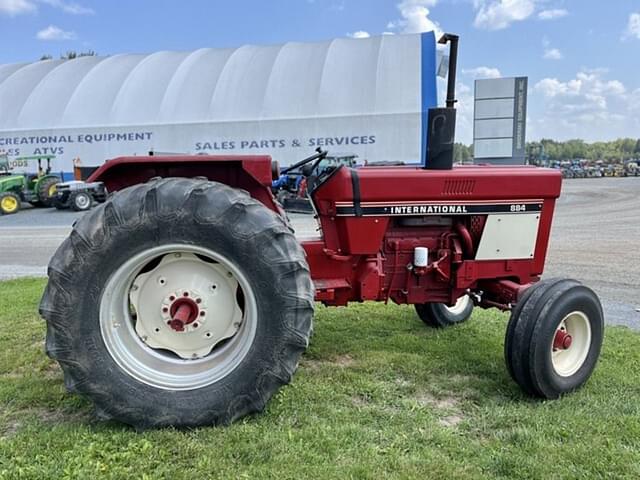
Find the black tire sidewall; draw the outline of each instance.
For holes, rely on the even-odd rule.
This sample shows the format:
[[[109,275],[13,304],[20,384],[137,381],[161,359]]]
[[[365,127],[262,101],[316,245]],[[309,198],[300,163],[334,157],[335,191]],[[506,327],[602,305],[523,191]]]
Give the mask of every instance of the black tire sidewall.
[[[592,291],[579,284],[562,295],[553,302],[548,302],[540,313],[541,320],[537,322],[533,332],[533,343],[531,351],[532,373],[534,382],[547,398],[554,398],[562,394],[573,391],[585,383],[592,373],[599,358],[604,332],[603,317],[600,305]],[[558,325],[566,316],[576,310],[585,314],[591,327],[591,341],[586,359],[580,368],[572,375],[566,377],[559,375],[553,367],[551,351],[551,347]]]
[[[85,192],[77,192],[79,193],[72,194],[70,200],[71,200],[71,204],[74,211],[86,211],[90,209],[92,204],[92,200],[91,195]],[[78,206],[77,202],[77,198],[82,196],[88,198],[88,202],[87,206],[82,208]]]
[[[469,300],[465,308],[462,312],[456,314],[450,311],[446,304],[433,304],[434,311],[437,311],[439,316],[446,325],[453,325],[465,322],[471,315],[474,307],[473,302]]]
[[[416,304],[415,308],[418,315],[424,323],[432,327],[439,328],[443,328],[462,323],[469,319],[474,308],[474,303],[470,300],[463,311],[457,314],[451,312],[444,303],[436,303]]]
[[[121,224],[114,215],[105,215],[110,203],[102,205],[80,220],[80,230],[93,229],[97,217],[110,218],[108,232],[98,230],[90,243],[73,234],[67,242],[76,243],[83,261],[75,263],[65,276],[74,279],[67,287],[74,290],[67,293],[78,302],[70,309],[66,327],[74,335],[65,335],[63,340],[72,342],[69,349],[73,353],[68,362],[57,356],[78,392],[88,395],[100,410],[124,422],[141,427],[169,425],[192,426],[216,423],[227,424],[251,412],[262,410],[270,397],[281,385],[288,383],[296,368],[299,355],[305,350],[311,329],[313,291],[311,281],[301,283],[299,277],[289,278],[292,267],[287,261],[302,265],[293,255],[303,251],[282,221],[275,222],[273,213],[243,194],[251,209],[261,209],[252,220],[271,222],[272,228],[233,223],[237,215],[224,213],[215,221],[204,220],[185,206],[178,206],[170,217],[160,212],[129,217],[132,221]],[[230,260],[244,275],[253,290],[257,308],[255,335],[248,353],[232,372],[215,383],[194,390],[169,392],[140,382],[119,367],[105,346],[100,327],[100,306],[104,289],[114,272],[125,262],[140,252],[166,244],[196,245],[210,249]],[[292,313],[292,303],[309,309],[302,321]],[[295,296],[302,293],[309,300],[303,306]],[[86,252],[81,252],[89,243],[97,246]],[[300,258],[305,267],[304,254],[300,253]],[[59,329],[52,335],[61,338]]]
[[[54,200],[55,196],[49,196],[49,189],[54,185],[60,183],[60,179],[56,177],[52,177],[47,179],[43,180],[39,187],[38,192],[38,203],[46,207],[51,206]]]

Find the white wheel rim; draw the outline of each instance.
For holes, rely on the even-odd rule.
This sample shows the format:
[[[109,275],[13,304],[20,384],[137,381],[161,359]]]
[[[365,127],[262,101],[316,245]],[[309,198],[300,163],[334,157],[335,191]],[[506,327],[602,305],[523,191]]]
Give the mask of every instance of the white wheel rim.
[[[551,341],[551,355],[553,367],[556,373],[563,377],[568,377],[576,373],[583,365],[588,355],[590,349],[592,336],[591,327],[588,317],[582,312],[578,311],[574,311],[565,316],[562,321],[558,324],[554,337]],[[553,344],[558,336],[566,335],[570,335],[571,339],[570,346],[566,349]]]
[[[90,203],[90,198],[86,195],[77,195],[75,199],[76,206],[81,209],[83,209],[87,207]]]
[[[456,304],[450,307],[447,306],[446,308],[451,314],[457,315],[463,313],[468,306],[471,300],[468,295],[464,295],[456,301]]]
[[[110,355],[123,371],[139,381],[155,387],[170,390],[191,390],[207,386],[229,375],[247,355],[255,337],[257,322],[257,307],[254,293],[246,277],[230,260],[218,253],[201,247],[173,244],[150,249],[138,254],[119,267],[108,280],[100,304],[100,324],[103,341]],[[196,319],[184,324],[182,331],[177,331],[168,323],[172,320],[171,309],[183,298],[193,301]],[[140,272],[153,261],[157,263],[148,271]],[[241,291],[244,300],[241,307],[237,291]]]

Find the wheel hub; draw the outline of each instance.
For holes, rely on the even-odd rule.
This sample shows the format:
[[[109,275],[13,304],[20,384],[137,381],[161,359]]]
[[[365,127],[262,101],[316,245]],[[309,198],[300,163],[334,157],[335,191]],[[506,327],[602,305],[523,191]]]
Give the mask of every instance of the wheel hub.
[[[556,332],[554,339],[553,347],[555,351],[560,350],[566,350],[570,348],[573,340],[571,335],[569,335],[565,330],[559,329]]]
[[[198,306],[195,301],[194,301],[189,298],[179,298],[172,304],[169,310],[172,319],[167,322],[170,327],[177,332],[181,332],[185,331],[185,327],[192,324],[195,329],[200,325],[194,322],[198,317],[200,312]]]
[[[551,342],[551,358],[554,369],[558,375],[565,377],[575,374],[583,365],[587,357],[590,347],[592,338],[592,334],[589,320],[585,313],[580,311],[574,311],[565,316],[558,326]]]
[[[130,306],[135,315],[135,330],[141,340],[151,348],[168,350],[185,359],[201,358],[209,354],[218,343],[235,335],[242,323],[243,314],[237,299],[238,283],[226,269],[218,263],[205,261],[196,255],[187,253],[181,254],[177,253],[164,256],[155,268],[136,277],[129,293]],[[216,311],[215,320],[208,318],[211,311]]]

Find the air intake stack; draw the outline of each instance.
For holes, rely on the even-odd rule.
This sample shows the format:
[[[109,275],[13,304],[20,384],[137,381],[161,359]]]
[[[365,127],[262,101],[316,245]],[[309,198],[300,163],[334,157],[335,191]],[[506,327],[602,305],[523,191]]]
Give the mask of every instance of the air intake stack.
[[[428,112],[427,144],[425,164],[425,169],[447,170],[453,167],[456,113],[455,104],[455,89],[458,45],[459,37],[453,34],[444,34],[437,43],[444,44],[450,43],[450,48],[446,108],[431,108]]]

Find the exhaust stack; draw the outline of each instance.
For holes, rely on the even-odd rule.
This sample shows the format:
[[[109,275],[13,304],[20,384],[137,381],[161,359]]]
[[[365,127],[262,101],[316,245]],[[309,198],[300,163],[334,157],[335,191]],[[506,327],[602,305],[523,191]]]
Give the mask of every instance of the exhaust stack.
[[[456,112],[455,107],[455,87],[459,36],[452,34],[444,34],[437,43],[444,44],[450,43],[449,67],[447,88],[446,107],[429,109],[428,116],[427,141],[426,157],[424,167],[426,169],[444,170],[453,168]]]

